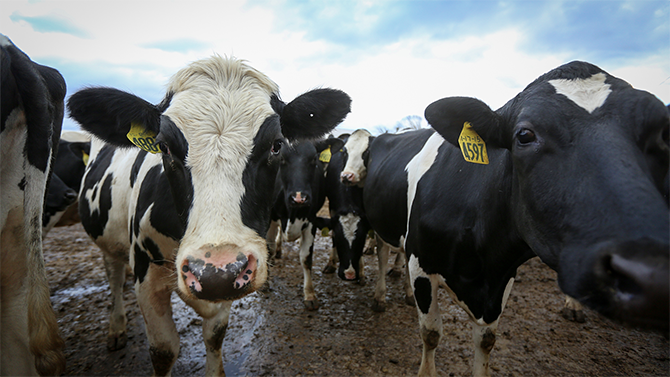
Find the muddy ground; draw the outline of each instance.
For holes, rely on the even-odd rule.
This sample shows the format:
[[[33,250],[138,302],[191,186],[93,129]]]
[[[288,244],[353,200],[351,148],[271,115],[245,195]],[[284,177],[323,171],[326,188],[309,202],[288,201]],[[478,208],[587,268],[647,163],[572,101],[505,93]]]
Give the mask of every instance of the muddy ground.
[[[330,239],[319,237],[315,248],[314,281],[321,308],[313,312],[305,311],[302,302],[302,275],[295,243],[285,243],[283,256],[270,271],[270,291],[254,294],[234,303],[223,348],[227,376],[395,376],[416,375],[421,360],[421,348],[416,309],[405,304],[401,278],[388,278],[387,312],[377,314],[370,309],[377,272],[376,256],[365,256],[367,281],[364,286],[342,281],[335,275],[321,272],[327,261]],[[500,376],[667,376],[669,372],[669,344],[665,336],[621,327],[587,310],[587,322],[582,324],[566,321],[559,313],[563,303],[563,296],[557,287],[556,274],[535,258],[521,267],[507,306],[500,321],[497,341],[491,356],[492,375]],[[67,367],[65,375],[150,375],[152,371],[143,321],[134,297],[132,277],[128,278],[124,293],[128,318],[129,339],[126,348],[112,353],[106,350],[107,314],[110,302],[101,254],[79,225],[52,229],[45,241],[45,253],[53,303],[66,344]],[[444,295],[441,300],[445,334],[438,348],[436,357],[439,374],[446,376],[471,376],[472,351],[471,326],[465,313]],[[181,352],[173,370],[175,377],[204,375],[205,351],[199,317],[173,294],[174,315],[181,338]]]

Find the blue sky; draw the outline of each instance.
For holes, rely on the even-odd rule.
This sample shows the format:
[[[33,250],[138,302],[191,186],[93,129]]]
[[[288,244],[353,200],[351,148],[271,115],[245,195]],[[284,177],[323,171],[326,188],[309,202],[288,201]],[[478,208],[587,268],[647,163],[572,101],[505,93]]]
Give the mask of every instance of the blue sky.
[[[237,0],[215,1],[11,1],[3,0],[0,10],[0,30],[37,62],[57,68],[66,79],[69,94],[86,86],[110,86],[131,92],[155,103],[161,101],[168,77],[190,62],[216,53],[245,59],[279,84],[283,99],[287,101],[309,89],[329,86],[345,90],[353,99],[352,112],[342,126],[346,129],[392,127],[405,116],[421,115],[428,104],[440,98],[450,96],[470,96],[482,99],[495,109],[501,106],[538,76],[561,64],[574,60],[588,61],[644,90],[650,91],[666,103],[670,103],[670,2],[641,0],[625,1],[351,1]],[[78,129],[72,121],[65,120],[65,129]]]

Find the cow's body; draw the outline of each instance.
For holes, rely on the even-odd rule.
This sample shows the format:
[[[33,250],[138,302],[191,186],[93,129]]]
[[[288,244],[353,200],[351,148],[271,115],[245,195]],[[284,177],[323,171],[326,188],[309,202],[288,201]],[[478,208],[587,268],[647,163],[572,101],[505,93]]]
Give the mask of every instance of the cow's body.
[[[64,132],[59,143],[58,153],[54,159],[52,180],[48,189],[47,201],[43,218],[43,227],[42,234],[43,238],[55,226],[68,226],[79,222],[78,207],[76,201],[90,151],[90,137],[82,133]]]
[[[299,240],[300,248],[299,255],[304,277],[303,286],[305,307],[309,310],[318,310],[319,304],[314,289],[312,278],[313,245],[316,230],[326,227],[328,223],[327,219],[319,218],[317,214],[324,204],[326,196],[325,183],[325,176],[326,163],[319,158],[321,153],[335,143],[338,149],[343,143],[338,139],[331,138],[315,142],[309,141],[303,141],[291,144],[282,153],[278,179],[279,191],[271,216],[272,221],[267,237],[268,247],[272,250],[276,249],[275,241],[278,230],[283,229],[283,238],[290,242]]]
[[[203,333],[207,349],[207,375],[223,374],[221,349],[232,301],[253,292],[264,283],[267,275],[267,250],[265,242],[280,154],[286,138],[320,136],[340,122],[348,113],[350,100],[346,94],[332,89],[319,89],[305,94],[286,105],[278,99],[276,83],[239,60],[215,57],[194,63],[177,73],[171,80],[165,100],[155,107],[129,94],[110,89],[87,89],[73,95],[68,104],[72,116],[90,132],[112,144],[125,147],[131,146],[127,134],[138,127],[150,133],[131,137],[150,150],[157,146],[161,153],[153,154],[135,148],[123,149],[93,139],[90,161],[79,197],[82,224],[104,253],[108,276],[113,291],[121,289],[125,261],[130,250],[130,264],[135,274],[135,288],[146,326],[155,374],[168,374],[178,354],[179,337],[171,317],[170,295],[173,290],[203,318]],[[114,293],[108,345],[113,349],[122,346],[125,340],[125,318],[118,293]],[[138,139],[147,137],[155,138],[156,145]]]
[[[558,272],[560,285],[565,293],[609,316],[633,324],[640,324],[668,330],[668,257],[669,219],[667,199],[662,196],[663,182],[668,173],[668,112],[657,99],[648,93],[635,90],[627,84],[586,63],[573,62],[542,76],[496,113],[478,100],[467,98],[448,98],[435,102],[426,109],[426,118],[440,134],[432,133],[402,161],[389,179],[397,179],[396,183],[384,185],[407,187],[386,201],[403,202],[408,214],[404,245],[409,258],[409,268],[419,316],[420,332],[424,344],[420,375],[435,375],[434,353],[442,334],[441,318],[437,301],[437,288],[444,287],[473,320],[475,351],[473,375],[488,375],[488,355],[495,342],[495,330],[513,283],[517,267],[535,254]],[[480,136],[462,136],[463,147],[469,157],[480,162],[484,161],[483,144],[487,147],[488,165],[466,162],[457,144],[466,121]],[[370,147],[366,188],[378,192],[372,179],[377,138]]]
[[[56,317],[52,309],[42,252],[41,229],[44,202],[53,154],[59,139],[64,111],[63,100],[66,90],[62,76],[54,69],[34,63],[5,36],[0,34],[2,109],[2,124],[0,136],[1,162],[0,187],[1,196],[0,209],[0,227],[2,231],[0,248],[1,284],[1,313],[0,336],[1,360],[0,375],[58,375],[64,371],[65,361],[62,351],[63,342],[58,333]]]

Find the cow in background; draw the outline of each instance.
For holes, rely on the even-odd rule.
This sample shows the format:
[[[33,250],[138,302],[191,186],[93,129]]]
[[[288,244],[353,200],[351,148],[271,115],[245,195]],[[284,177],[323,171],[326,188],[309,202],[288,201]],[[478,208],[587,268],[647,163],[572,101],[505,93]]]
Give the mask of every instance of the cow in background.
[[[330,220],[318,217],[317,214],[324,204],[326,196],[326,189],[325,174],[331,151],[340,149],[344,142],[340,139],[332,138],[315,141],[300,141],[287,145],[280,154],[280,165],[277,183],[278,193],[271,217],[272,221],[267,236],[268,247],[271,251],[277,248],[275,244],[280,227],[284,234],[282,238],[290,242],[300,239],[300,248],[299,255],[304,277],[303,285],[304,299],[304,304],[307,310],[316,310],[320,306],[315,293],[312,278],[313,245],[316,231],[329,226]]]
[[[126,319],[121,298],[126,263],[129,257],[135,280],[135,290],[145,323],[155,375],[168,375],[179,353],[179,336],[172,318],[170,295],[174,291],[203,318],[203,335],[206,345],[206,375],[224,375],[221,349],[228,322],[232,301],[252,293],[265,283],[267,275],[267,249],[265,239],[268,228],[281,152],[290,140],[321,137],[343,120],[350,110],[350,96],[336,89],[317,89],[303,94],[287,104],[280,100],[277,85],[263,74],[237,59],[216,56],[192,63],[175,74],[169,82],[166,96],[160,104],[153,105],[131,94],[110,88],[91,88],[82,90],[69,97],[68,106],[71,116],[93,135],[90,158],[79,195],[79,210],[84,228],[103,252],[113,300],[108,341],[108,348],[124,347]]]
[[[64,343],[58,332],[56,316],[52,309],[42,250],[42,216],[53,157],[57,150],[64,112],[63,100],[66,92],[66,82],[57,70],[33,62],[4,35],[0,34],[1,82],[1,102],[2,121],[0,131],[1,168],[0,181],[0,222],[1,226],[0,255],[1,274],[0,278],[1,306],[0,341],[1,354],[0,375],[60,375],[65,369],[65,358],[62,350]]]
[[[80,222],[77,203],[77,197],[90,153],[90,136],[82,132],[68,131],[62,133],[57,154],[54,161],[52,182],[49,187],[43,220],[43,239],[53,227],[73,225]]]

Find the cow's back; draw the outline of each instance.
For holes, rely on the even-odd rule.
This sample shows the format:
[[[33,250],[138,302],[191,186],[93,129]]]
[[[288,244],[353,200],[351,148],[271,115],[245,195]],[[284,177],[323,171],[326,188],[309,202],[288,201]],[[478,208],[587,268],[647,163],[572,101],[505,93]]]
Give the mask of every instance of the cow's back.
[[[372,228],[389,244],[396,247],[400,246],[400,238],[406,234],[407,210],[407,196],[408,180],[405,168],[412,158],[417,154],[434,131],[429,129],[396,134],[383,134],[374,139],[370,146],[367,177],[364,192],[364,203],[367,216]]]

